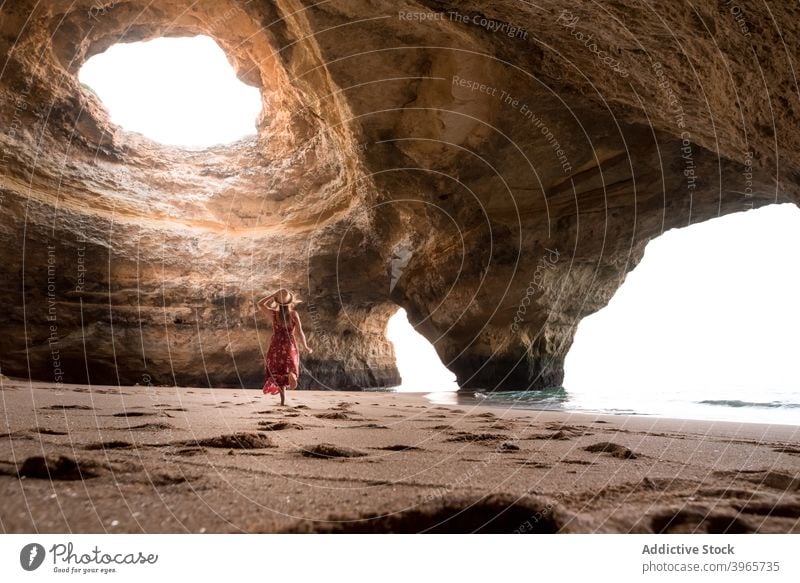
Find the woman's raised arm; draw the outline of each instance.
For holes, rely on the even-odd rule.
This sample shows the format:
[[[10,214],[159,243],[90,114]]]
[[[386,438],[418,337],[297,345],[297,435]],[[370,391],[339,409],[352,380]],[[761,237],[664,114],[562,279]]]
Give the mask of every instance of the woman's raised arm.
[[[296,323],[295,332],[299,333],[300,338],[304,349],[309,353],[314,351],[308,346],[306,337],[302,328],[299,315],[296,311],[293,311],[293,318]]]
[[[256,305],[263,310],[269,310],[274,311],[278,308],[271,308],[266,305],[267,302],[272,299],[276,296],[277,292],[266,296],[257,301]]]

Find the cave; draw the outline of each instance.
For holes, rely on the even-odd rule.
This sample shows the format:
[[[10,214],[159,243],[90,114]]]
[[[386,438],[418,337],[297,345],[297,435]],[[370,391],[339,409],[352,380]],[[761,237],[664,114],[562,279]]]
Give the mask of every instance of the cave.
[[[563,384],[565,358],[580,320],[604,307],[640,259],[648,242],[668,230],[765,205],[799,201],[798,91],[788,50],[797,37],[798,8],[787,4],[747,14],[753,34],[744,34],[724,6],[664,5],[657,14],[624,1],[604,7],[551,2],[417,0],[398,5],[387,0],[308,3],[286,0],[170,0],[154,3],[137,0],[20,0],[3,8],[0,83],[0,220],[3,320],[0,373],[54,383],[258,387],[262,380],[266,330],[253,302],[266,292],[283,286],[297,291],[312,353],[303,360],[300,388],[360,389],[396,386],[401,381],[385,325],[400,306],[465,389],[535,389]],[[223,146],[193,149],[164,145],[116,126],[95,94],[81,86],[78,73],[87,60],[116,44],[206,35],[221,47],[242,82],[261,91],[261,110],[254,135]],[[582,28],[612,57],[612,67],[572,34]]]

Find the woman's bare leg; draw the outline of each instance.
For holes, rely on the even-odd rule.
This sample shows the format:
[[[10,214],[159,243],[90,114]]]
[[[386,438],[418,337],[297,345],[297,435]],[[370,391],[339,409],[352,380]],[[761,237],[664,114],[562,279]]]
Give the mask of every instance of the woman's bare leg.
[[[293,373],[289,373],[289,388],[293,390],[297,388],[298,383],[297,376]]]
[[[285,405],[285,389],[282,385],[280,386],[279,387],[280,392],[280,396],[281,402],[280,400],[280,405]]]

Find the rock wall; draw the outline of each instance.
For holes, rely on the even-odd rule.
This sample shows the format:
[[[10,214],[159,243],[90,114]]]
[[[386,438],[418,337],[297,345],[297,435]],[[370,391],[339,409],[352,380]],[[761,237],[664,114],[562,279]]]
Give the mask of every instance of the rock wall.
[[[303,356],[302,387],[343,388],[390,386],[399,382],[392,346],[385,338],[386,321],[400,305],[465,387],[537,388],[561,383],[564,359],[579,320],[603,307],[641,258],[646,243],[666,230],[775,202],[798,201],[800,141],[796,71],[799,9],[790,4],[764,7],[661,2],[648,7],[625,0],[601,7],[563,2],[339,0],[320,4],[295,0],[169,0],[153,3],[136,0],[21,0],[1,8],[0,133],[0,296],[4,307],[0,371],[7,375],[68,382],[259,386],[270,332],[252,304],[263,292],[282,286],[297,290],[313,356]],[[165,147],[112,125],[101,102],[81,88],[76,76],[83,61],[119,41],[208,34],[225,50],[242,81],[260,88],[264,103],[257,136],[223,148],[193,151]]]

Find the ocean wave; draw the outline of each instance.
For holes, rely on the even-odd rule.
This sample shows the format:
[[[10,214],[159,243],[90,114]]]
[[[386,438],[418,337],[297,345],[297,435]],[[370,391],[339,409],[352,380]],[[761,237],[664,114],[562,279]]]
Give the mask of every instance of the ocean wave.
[[[704,400],[695,402],[698,404],[703,404],[719,406],[735,407],[740,408],[745,407],[786,409],[800,408],[800,403],[789,403],[777,401],[767,402],[751,402],[739,400]]]

